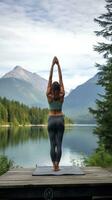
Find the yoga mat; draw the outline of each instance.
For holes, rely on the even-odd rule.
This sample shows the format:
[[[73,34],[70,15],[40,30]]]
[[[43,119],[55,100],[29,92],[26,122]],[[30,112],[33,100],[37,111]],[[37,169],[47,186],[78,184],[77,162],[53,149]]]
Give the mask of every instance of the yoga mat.
[[[53,171],[53,167],[51,166],[37,166],[37,167],[32,174],[34,176],[44,176],[48,175],[46,176],[53,175],[83,175],[85,174],[81,168],[77,166],[60,166],[60,170],[58,171]]]

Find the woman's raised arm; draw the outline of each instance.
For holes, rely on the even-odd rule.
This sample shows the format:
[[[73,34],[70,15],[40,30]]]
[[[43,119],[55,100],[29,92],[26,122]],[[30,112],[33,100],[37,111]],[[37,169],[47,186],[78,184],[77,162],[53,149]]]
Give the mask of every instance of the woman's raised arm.
[[[54,56],[52,63],[49,76],[48,84],[47,88],[46,95],[47,96],[51,95],[52,83],[53,72],[53,68],[55,63],[55,58]]]
[[[59,77],[60,89],[60,96],[64,96],[65,94],[64,86],[63,82],[61,69],[58,59],[56,57],[56,63],[58,67],[58,73]]]

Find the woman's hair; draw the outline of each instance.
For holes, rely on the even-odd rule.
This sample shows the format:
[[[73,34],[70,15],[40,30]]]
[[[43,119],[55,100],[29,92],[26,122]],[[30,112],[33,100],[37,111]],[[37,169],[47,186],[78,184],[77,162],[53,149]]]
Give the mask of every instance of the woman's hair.
[[[52,90],[55,91],[60,91],[60,84],[56,81],[55,80],[52,84]]]

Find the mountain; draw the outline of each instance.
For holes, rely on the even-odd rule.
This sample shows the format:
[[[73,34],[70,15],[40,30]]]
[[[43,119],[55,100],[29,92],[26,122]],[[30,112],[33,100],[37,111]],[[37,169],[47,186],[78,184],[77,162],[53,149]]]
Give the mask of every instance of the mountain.
[[[48,104],[46,96],[47,80],[46,80],[37,74],[28,71],[19,66],[16,66],[13,70],[7,73],[1,78],[0,79],[0,96],[5,97],[12,100],[16,100],[30,106],[35,106],[43,108],[48,107]],[[63,109],[64,113],[69,117],[76,123],[94,123],[95,121],[92,114],[89,113],[88,108],[91,107],[95,108],[95,101],[98,97],[99,99],[98,93],[100,94],[104,94],[104,90],[101,86],[97,85],[96,85],[98,78],[98,74],[97,74],[92,78],[88,80],[88,81],[72,90],[65,98]]]
[[[66,115],[67,115],[71,118],[72,118],[75,123],[94,123],[95,121],[92,114],[89,113],[88,108],[91,107],[95,108],[95,101],[98,97],[99,98],[98,94],[104,94],[104,88],[96,84],[98,79],[98,74],[97,74],[92,78],[88,80],[88,81],[81,85],[71,91],[67,97],[65,97],[64,106],[63,104],[63,109]]]
[[[36,90],[45,91],[47,84],[47,80],[38,75],[38,74],[30,72],[26,70],[20,66],[15,66],[13,70],[5,74],[2,78],[15,78],[17,79],[26,81],[30,83],[36,88],[38,89]]]
[[[13,70],[7,73],[1,78],[0,79],[0,96],[5,97],[12,100],[13,99],[21,102],[30,106],[36,106],[43,107],[47,107],[48,105],[45,93],[46,93],[47,81],[48,80],[46,80],[37,74],[36,73],[32,73],[26,70],[19,66],[16,66]]]

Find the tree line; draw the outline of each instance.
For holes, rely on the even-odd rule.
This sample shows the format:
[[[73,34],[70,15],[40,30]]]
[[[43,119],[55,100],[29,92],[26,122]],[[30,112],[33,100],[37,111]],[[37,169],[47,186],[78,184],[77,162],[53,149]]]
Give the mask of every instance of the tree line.
[[[24,104],[17,101],[12,100],[8,100],[8,99],[4,97],[5,98],[0,97],[0,124],[18,125],[33,124],[46,124],[48,119],[48,108],[44,108],[30,107]],[[65,123],[72,123],[71,119],[70,119],[67,117],[65,117]]]
[[[95,129],[94,128],[94,133],[98,135],[99,139],[99,143],[98,148],[97,148],[95,153],[90,157],[90,163],[93,165],[97,165],[107,166],[111,165],[112,167],[112,0],[105,0],[106,4],[105,9],[106,7],[106,12],[98,17],[94,19],[99,25],[101,28],[101,30],[95,31],[95,32],[97,36],[101,36],[105,39],[104,42],[99,42],[95,47],[94,45],[94,50],[98,52],[103,55],[103,57],[105,60],[104,64],[101,64],[97,63],[96,66],[98,69],[98,82],[97,84],[102,86],[105,90],[105,94],[103,95],[99,94],[100,98],[96,100],[96,109],[91,108],[89,109],[90,111],[94,116],[96,120],[97,125]]]

